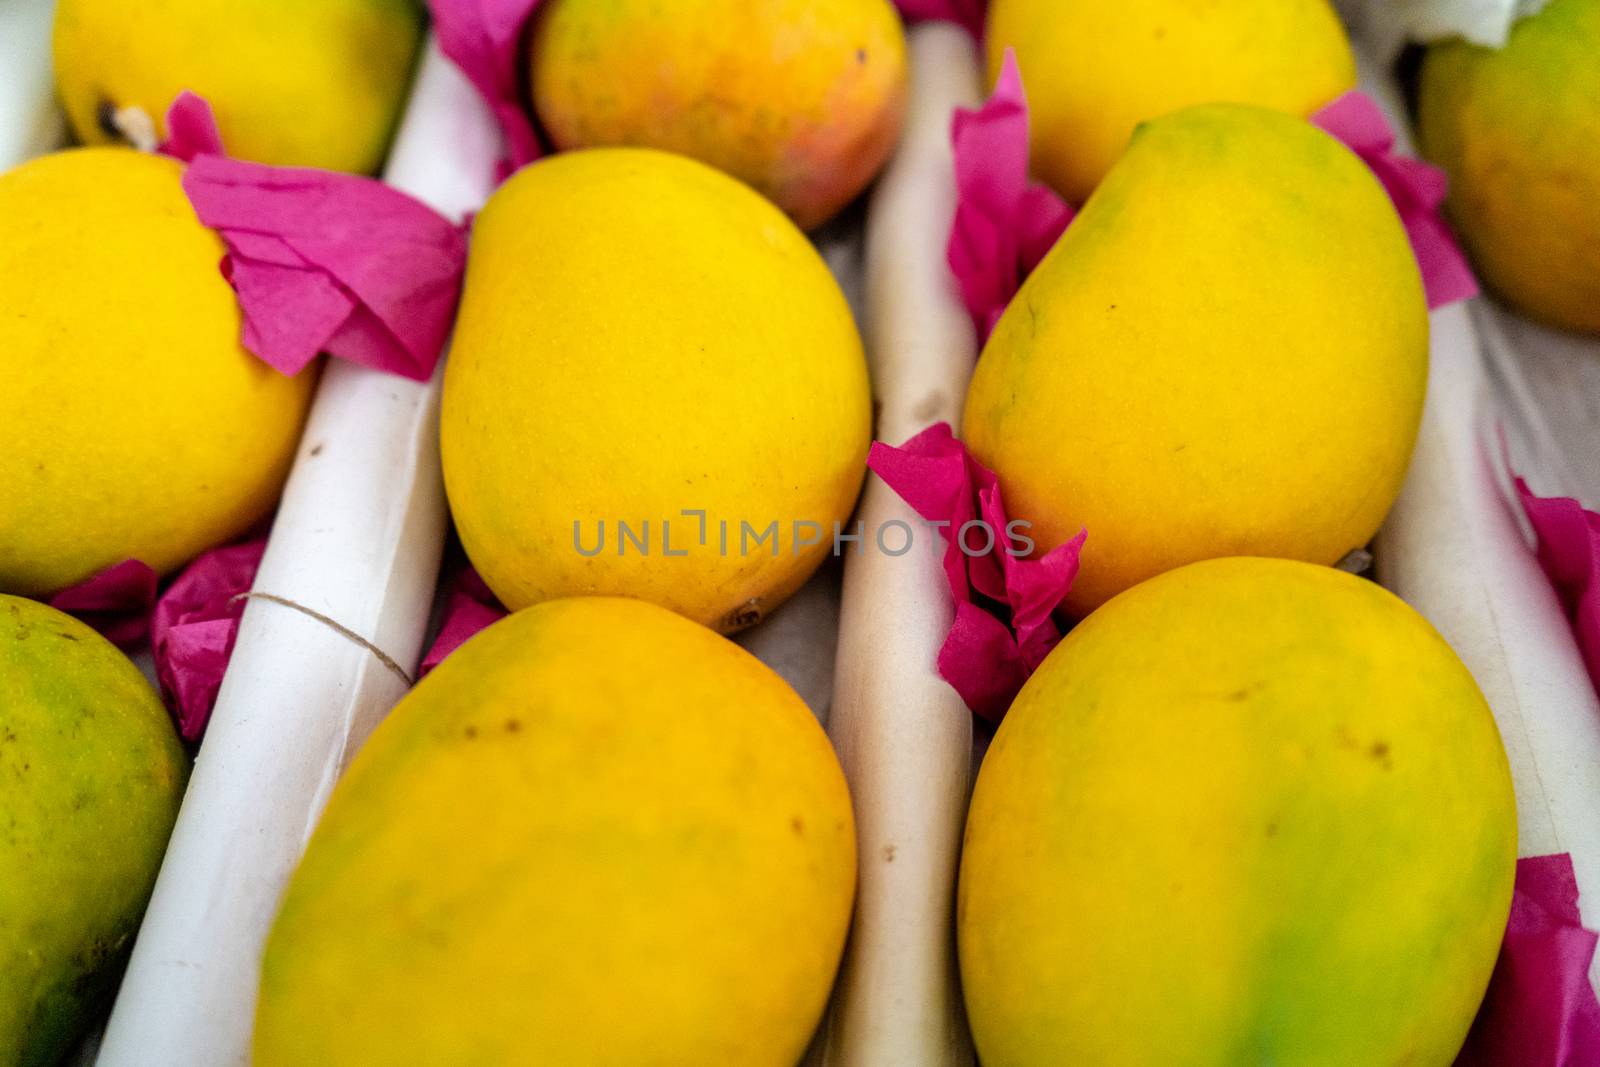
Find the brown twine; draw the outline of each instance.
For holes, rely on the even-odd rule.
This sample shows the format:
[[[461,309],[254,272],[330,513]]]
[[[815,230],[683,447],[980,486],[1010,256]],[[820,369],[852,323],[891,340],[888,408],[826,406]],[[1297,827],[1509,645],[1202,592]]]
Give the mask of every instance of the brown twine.
[[[251,591],[233,596],[230,603],[251,599],[267,601],[299,612],[325,625],[346,639],[368,651],[383,665],[403,681],[408,688],[414,685],[414,681],[398,663],[375,644],[333,619],[311,608],[275,594],[256,591]]]

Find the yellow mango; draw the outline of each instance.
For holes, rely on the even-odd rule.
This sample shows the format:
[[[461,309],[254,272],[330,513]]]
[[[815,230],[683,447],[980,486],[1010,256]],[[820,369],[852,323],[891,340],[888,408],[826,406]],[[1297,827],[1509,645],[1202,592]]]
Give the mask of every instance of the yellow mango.
[[[542,604],[499,622],[467,643],[416,688],[374,734],[336,790],[287,893],[265,951],[254,1051],[257,1067],[321,1064],[619,1065],[793,1067],[820,1018],[845,941],[856,875],[853,822],[845,781],[825,735],[802,701],[781,679],[733,643],[651,604],[618,599],[584,598]]]
[[[1357,156],[1307,122],[1263,108],[1207,104],[1148,123],[1005,312],[975,368],[963,429],[974,455],[997,472],[1010,515],[1030,522],[1041,552],[1088,529],[1081,572],[1066,604],[1079,615],[1145,578],[1195,560],[1232,555],[1280,556],[1329,565],[1370,541],[1400,490],[1419,427],[1428,371],[1428,317],[1419,271],[1396,210],[1378,182]]]
[[[218,269],[225,250],[220,238],[200,223],[180,186],[181,166],[173,160],[120,148],[88,148],[48,155],[0,176],[0,452],[0,591],[45,597],[132,556],[165,574],[208,548],[242,534],[272,510],[289,466],[310,397],[314,374],[285,378],[241,348],[238,299]]]
[[[152,890],[188,775],[188,759],[159,697],[131,661],[87,625],[42,604],[0,594],[0,898],[0,1066],[55,1065],[109,1002]]]
[[[1196,564],[1161,576],[1120,596],[1073,630],[1023,688],[983,761],[968,817],[957,901],[961,976],[973,1032],[984,1067],[1233,1067],[1244,1063],[1298,1067],[1449,1067],[1466,1036],[1495,965],[1512,893],[1517,848],[1515,805],[1507,759],[1490,711],[1467,670],[1427,622],[1381,587],[1335,570],[1282,560],[1230,559]]]
[[[1455,39],[1429,47],[1419,82],[1419,135],[1425,154],[1450,175],[1449,215],[1487,285],[1517,308],[1552,326],[1600,334],[1600,59],[1600,0],[1553,0],[1541,12],[1514,24],[1506,47],[1497,51]]]
[[[1032,159],[1035,174],[1074,203],[1082,203],[1124,150],[1137,124],[1190,106],[1216,102],[1254,104],[1305,117],[1356,85],[1355,63],[1345,31],[1328,0],[1231,0],[1227,3],[1198,3],[1186,0],[992,0],[985,40],[991,80],[998,77],[1006,49],[1015,48],[1030,103]]]
[[[525,168],[498,191],[477,220],[460,316],[445,379],[441,433],[447,493],[465,549],[491,590],[512,610],[548,599],[585,594],[622,595],[653,601],[726,632],[754,624],[799,587],[831,550],[834,525],[849,518],[862,480],[871,424],[870,394],[861,342],[844,297],[817,252],[775,207],[732,178],[684,157],[643,149],[602,149],[562,154]]]
[[[116,111],[136,106],[152,120],[156,136],[164,136],[165,111],[182,90],[191,90],[210,100],[229,155],[268,164],[371,173],[380,168],[407,94],[423,33],[423,10],[416,0],[58,0],[53,44],[58,86],[75,134],[86,144],[120,141]]]
[[[900,19],[889,0],[674,0],[545,0],[532,36],[532,92],[536,113],[558,148],[632,145],[676,151],[723,169],[771,198],[807,230],[825,221],[863,190],[886,161],[899,136],[908,92],[906,45]]]

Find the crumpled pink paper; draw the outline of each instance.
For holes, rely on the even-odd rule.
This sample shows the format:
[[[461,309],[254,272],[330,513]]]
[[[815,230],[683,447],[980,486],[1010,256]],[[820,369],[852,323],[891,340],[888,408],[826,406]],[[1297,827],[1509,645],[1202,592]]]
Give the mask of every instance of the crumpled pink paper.
[[[1424,162],[1395,153],[1396,136],[1379,105],[1360,91],[1349,91],[1313,115],[1312,122],[1344,143],[1367,163],[1391,197],[1404,224],[1421,271],[1430,309],[1478,296],[1479,288],[1468,261],[1439,212],[1449,191],[1445,172]]]
[[[1014,529],[1008,524],[996,475],[971,457],[946,423],[938,423],[897,448],[878,442],[873,444],[867,465],[928,523],[940,523],[947,542],[942,564],[957,605],[956,618],[937,659],[939,671],[975,713],[996,720],[1002,717],[1019,688],[1061,639],[1053,614],[1077,575],[1085,532],[1034,560],[1011,554],[1029,534],[1025,523]]]
[[[141,644],[149,633],[151,610],[156,601],[158,577],[150,567],[137,559],[129,559],[108,568],[86,580],[59,593],[51,599],[50,606],[75,617],[93,628],[119,647],[126,649]]]
[[[207,101],[195,93],[185,90],[174,100],[166,115],[167,139],[157,148],[160,153],[187,163],[204,154],[223,156],[225,152],[215,117]]]
[[[987,0],[896,0],[898,8],[908,21],[947,21],[962,26],[977,40],[982,41],[987,10]]]
[[[191,743],[200,740],[209,719],[234,645],[245,602],[240,596],[250,590],[266,547],[265,538],[212,550],[200,557],[181,573],[157,602],[151,623],[151,637],[158,678],[183,738]]]
[[[222,270],[238,294],[244,319],[243,345],[283,374],[296,375],[322,353],[415,380],[428,380],[439,360],[454,318],[468,251],[465,231],[415,199],[374,179],[317,170],[275,167],[225,158],[208,105],[193,93],[184,93],[169,110],[167,152],[188,161],[182,185],[202,222],[219,233],[229,249]]]
[[[440,631],[423,658],[419,671],[419,678],[424,677],[459,647],[480,631],[508,614],[474,569],[467,567],[458,573],[452,582],[447,597]]]
[[[1600,514],[1586,509],[1573,498],[1542,498],[1532,493],[1524,479],[1513,475],[1519,501],[1537,536],[1539,562],[1558,593],[1572,623],[1589,675],[1600,691]]]
[[[1002,72],[993,94],[979,110],[958,109],[951,123],[957,188],[957,207],[946,256],[982,340],[987,337],[1024,280],[1051,249],[1074,217],[1074,210],[1048,186],[1029,180],[1029,114],[1021,74],[1013,51],[1008,48]]]
[[[1489,991],[1457,1062],[1457,1067],[1576,1067],[1600,1063],[1600,1007],[1587,974],[1598,936],[1583,927],[1578,908],[1578,890],[1569,854],[1520,859],[1509,922]]]
[[[528,87],[524,72],[526,29],[541,0],[429,0],[435,30],[442,52],[458,66],[489,106],[504,135],[508,157],[501,165],[500,179],[543,155],[543,148],[526,101]]]

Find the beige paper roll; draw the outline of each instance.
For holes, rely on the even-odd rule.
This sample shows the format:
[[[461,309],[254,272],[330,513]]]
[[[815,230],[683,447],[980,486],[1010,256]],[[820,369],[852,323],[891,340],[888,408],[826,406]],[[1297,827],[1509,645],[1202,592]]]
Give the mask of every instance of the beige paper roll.
[[[97,1060],[102,1067],[223,1067],[248,1064],[261,954],[281,893],[339,774],[372,729],[409,687],[407,681],[366,648],[306,614],[269,601],[251,600],[243,616],[235,649]],[[433,598],[446,524],[437,439],[438,382],[417,383],[336,361],[324,374],[254,587],[331,618],[383,651],[407,673],[415,670]],[[475,92],[431,42],[386,177],[448,215],[480,205],[491,189],[499,136]]]
[[[972,722],[962,699],[936,674],[936,656],[953,618],[953,603],[930,530],[878,477],[870,475],[861,509],[869,549],[847,557],[833,706],[828,727],[849,778],[856,812],[860,872],[855,921],[823,1050],[823,1062],[844,1067],[935,1067],[973,1062],[956,983],[953,926],[954,883],[971,777]],[[912,97],[904,140],[871,202],[866,253],[868,346],[879,404],[878,439],[897,444],[941,419],[956,426],[976,354],[976,338],[946,265],[945,245],[956,205],[949,128],[954,107],[976,105],[980,94],[978,58],[971,38],[951,25],[929,24],[911,30]],[[898,558],[872,547],[877,529],[898,520],[918,534],[914,550]],[[885,535],[896,549],[904,538],[892,530]]]
[[[1515,506],[1507,497],[1498,433],[1502,424],[1546,425],[1536,411],[1515,419],[1523,380],[1517,352],[1502,338],[1488,346],[1479,325],[1495,326],[1495,313],[1480,301],[1477,308],[1459,304],[1433,312],[1429,393],[1420,438],[1405,487],[1376,542],[1377,578],[1431,620],[1468,666],[1492,707],[1510,759],[1518,808],[1521,856],[1567,852],[1572,855],[1586,925],[1600,929],[1600,706],[1559,601],[1524,538]],[[1363,63],[1363,88],[1383,105],[1400,136],[1400,150],[1411,151],[1397,88],[1375,62]],[[1518,459],[1526,473],[1553,472],[1571,465],[1557,436],[1530,433]],[[1600,450],[1600,426],[1569,424],[1569,444],[1591,463]],[[1589,973],[1600,988],[1599,957]],[[1540,343],[1525,332],[1523,344]]]
[[[50,39],[54,3],[49,0],[0,0],[0,172],[58,147],[65,136],[65,120],[55,100]]]

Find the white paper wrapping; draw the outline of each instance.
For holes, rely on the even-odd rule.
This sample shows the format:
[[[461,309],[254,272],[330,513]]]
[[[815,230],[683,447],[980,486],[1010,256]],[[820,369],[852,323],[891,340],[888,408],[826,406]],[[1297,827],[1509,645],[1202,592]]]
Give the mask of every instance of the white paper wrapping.
[[[1595,393],[1569,400],[1559,425],[1538,407],[1520,354],[1506,337],[1517,336],[1531,349],[1541,348],[1545,381],[1600,383],[1600,374],[1557,365],[1583,343],[1506,320],[1480,300],[1474,307],[1458,304],[1433,312],[1429,394],[1419,443],[1405,487],[1377,542],[1377,577],[1431,620],[1471,670],[1494,711],[1513,768],[1519,819],[1520,855],[1572,853],[1586,925],[1600,929],[1600,703],[1583,665],[1572,631],[1555,594],[1526,542],[1517,509],[1508,497],[1498,441],[1500,426],[1524,431],[1516,449],[1519,466],[1548,494],[1562,471],[1583,470],[1593,480],[1600,447],[1600,410]],[[1405,115],[1393,85],[1368,63],[1363,88],[1385,106],[1407,152]],[[1475,321],[1491,326],[1497,344],[1486,349]],[[1600,981],[1599,959],[1590,980]]]
[[[1510,445],[1517,469],[1541,496],[1576,496],[1592,508],[1600,507],[1600,339],[1545,328],[1484,300],[1473,308],[1491,389],[1497,401],[1497,413]]]
[[[883,523],[898,520],[921,535],[915,549],[899,558],[874,550],[847,557],[833,706],[828,727],[852,787],[860,868],[854,925],[823,1047],[823,1063],[856,1067],[933,1067],[971,1062],[955,973],[953,906],[957,860],[971,778],[972,722],[960,697],[936,675],[936,657],[953,617],[953,604],[932,537],[917,515],[873,474],[869,476],[859,515],[870,543]],[[901,147],[870,202],[867,250],[868,345],[880,414],[876,436],[897,444],[941,419],[957,426],[977,350],[974,332],[946,266],[945,245],[956,203],[949,131],[953,107],[976,105],[980,95],[978,58],[972,40],[954,26],[929,24],[911,30],[912,100]]]
[[[407,689],[408,681],[371,651],[310,615],[269,601],[252,599],[245,610],[236,647],[97,1061],[104,1067],[220,1067],[248,1062],[261,950],[282,890],[340,771],[373,727]],[[446,522],[437,445],[437,388],[334,361],[325,372],[254,588],[330,618],[381,650],[407,673],[415,670],[436,584]],[[480,205],[491,188],[499,138],[476,94],[431,42],[387,175],[392,183],[453,216]]]
[[[1549,0],[1336,0],[1348,25],[1361,35],[1366,46],[1378,57],[1389,59],[1408,42],[1423,43],[1445,38],[1460,37],[1490,47],[1503,47],[1512,26],[1519,19],[1538,12]]]
[[[64,133],[64,120],[54,98],[50,45],[50,32],[54,5],[52,0],[0,0],[0,172],[58,146]]]

